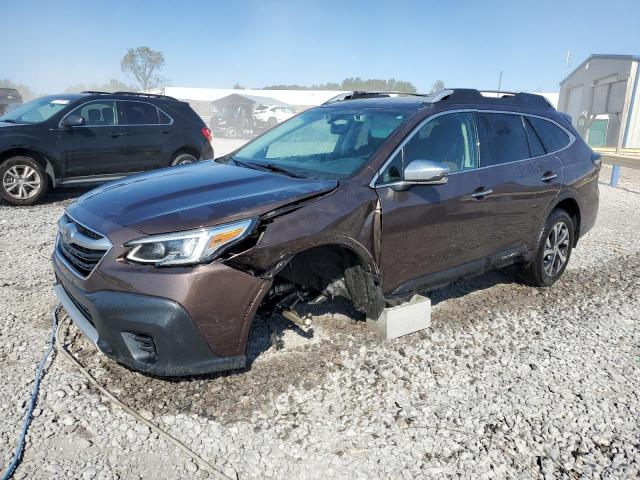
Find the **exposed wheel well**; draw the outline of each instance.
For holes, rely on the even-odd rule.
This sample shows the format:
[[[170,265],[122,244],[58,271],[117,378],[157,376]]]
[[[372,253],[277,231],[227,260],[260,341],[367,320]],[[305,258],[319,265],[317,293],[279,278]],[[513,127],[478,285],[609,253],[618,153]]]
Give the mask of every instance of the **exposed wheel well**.
[[[356,308],[371,317],[376,319],[384,306],[384,299],[377,277],[363,260],[353,249],[340,245],[321,245],[305,250],[294,255],[276,276],[276,282],[282,280],[320,292],[325,291],[329,286],[344,279],[335,289],[344,296],[350,298]]]
[[[580,228],[581,216],[579,206],[576,200],[572,198],[566,198],[559,202],[553,209],[562,209],[566,211],[571,217],[573,221],[575,228],[574,243],[574,247],[576,246],[580,233]]]
[[[50,183],[55,184],[54,172],[52,167],[44,155],[34,150],[25,148],[13,148],[0,153],[0,164],[12,157],[19,156],[26,156],[32,158],[41,165],[43,169],[49,178]]]

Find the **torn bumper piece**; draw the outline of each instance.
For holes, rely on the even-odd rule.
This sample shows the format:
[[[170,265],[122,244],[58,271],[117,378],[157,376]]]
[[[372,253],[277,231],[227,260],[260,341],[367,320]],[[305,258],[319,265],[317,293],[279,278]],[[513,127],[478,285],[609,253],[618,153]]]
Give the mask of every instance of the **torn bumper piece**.
[[[254,314],[270,283],[221,264],[204,266],[198,274],[163,276],[154,272],[123,277],[116,263],[112,271],[106,264],[92,274],[91,281],[78,279],[55,254],[53,264],[57,281],[54,292],[73,321],[89,340],[105,355],[134,370],[161,376],[175,376],[192,375],[244,368],[246,364],[246,342]],[[125,279],[137,286],[135,292],[118,290],[118,286]],[[180,282],[188,282],[188,289]],[[97,282],[100,288],[92,290]],[[181,292],[188,292],[188,296],[183,296]]]

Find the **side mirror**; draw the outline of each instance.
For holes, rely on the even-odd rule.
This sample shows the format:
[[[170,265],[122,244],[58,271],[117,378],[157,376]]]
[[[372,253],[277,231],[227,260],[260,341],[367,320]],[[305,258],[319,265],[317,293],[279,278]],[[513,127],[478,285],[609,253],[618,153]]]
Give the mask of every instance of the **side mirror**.
[[[68,128],[81,126],[85,125],[86,121],[85,120],[81,115],[75,114],[71,114],[64,118],[61,123],[63,127]]]
[[[410,184],[437,185],[447,183],[448,179],[448,175],[450,171],[448,167],[444,164],[428,160],[414,160],[404,169],[404,183]]]

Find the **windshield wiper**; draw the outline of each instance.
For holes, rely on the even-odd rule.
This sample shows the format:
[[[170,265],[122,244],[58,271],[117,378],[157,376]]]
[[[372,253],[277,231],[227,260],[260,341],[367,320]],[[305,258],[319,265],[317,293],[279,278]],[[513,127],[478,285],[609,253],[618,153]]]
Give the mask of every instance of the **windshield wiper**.
[[[305,177],[299,174],[293,172],[287,169],[274,164],[268,163],[270,164],[260,164],[260,166],[270,171],[275,172],[282,173],[291,177],[296,178],[305,178]]]
[[[227,158],[229,158],[236,164],[247,168],[282,173],[291,177],[301,179],[306,177],[295,173],[289,170],[274,164],[268,163],[268,164],[249,162],[239,160],[231,156]]]

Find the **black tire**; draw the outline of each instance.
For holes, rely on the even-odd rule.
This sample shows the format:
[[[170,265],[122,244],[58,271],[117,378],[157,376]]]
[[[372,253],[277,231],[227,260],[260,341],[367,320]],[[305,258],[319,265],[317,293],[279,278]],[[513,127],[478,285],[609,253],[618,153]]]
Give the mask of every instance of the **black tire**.
[[[551,212],[537,239],[534,259],[530,262],[523,265],[520,272],[522,280],[531,285],[538,287],[548,287],[552,285],[562,276],[569,262],[575,239],[575,226],[571,217],[565,210],[557,209]],[[563,238],[566,230],[567,239]],[[554,244],[557,240],[563,240]]]
[[[10,204],[18,206],[24,206],[36,204],[46,195],[49,185],[49,180],[43,168],[37,161],[30,157],[26,156],[16,156],[8,159],[0,165],[0,196]]]
[[[189,164],[198,162],[198,159],[193,155],[186,152],[182,152],[175,155],[171,163],[171,166],[175,166]]]
[[[228,127],[226,131],[226,137],[232,139],[236,139],[241,137],[240,132],[234,127]]]
[[[278,123],[276,118],[274,117],[270,117],[268,120],[268,127],[271,128],[275,127]]]

